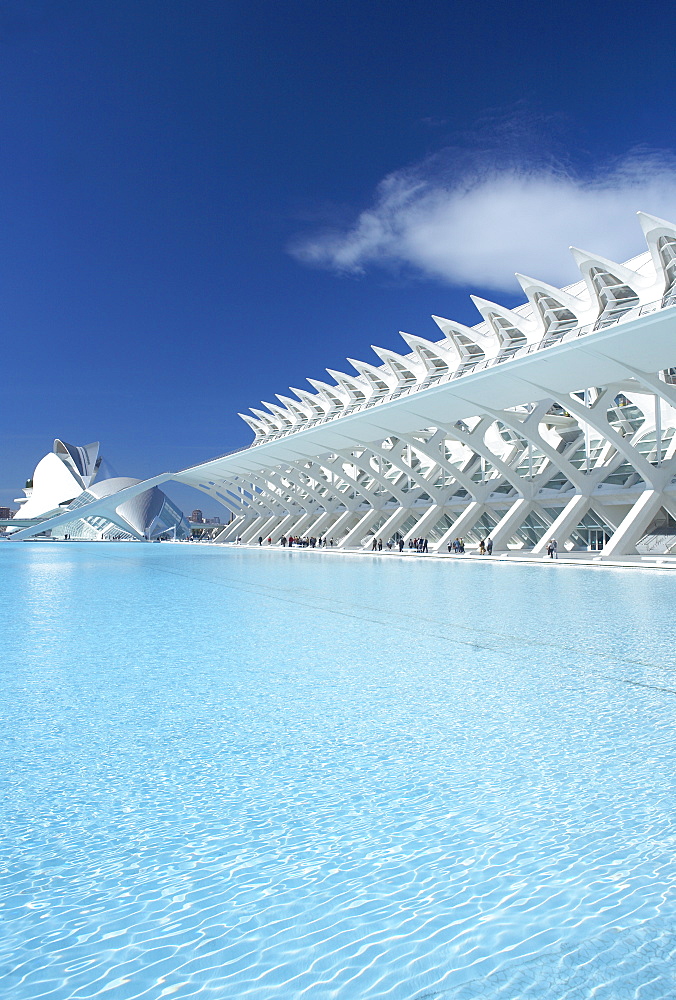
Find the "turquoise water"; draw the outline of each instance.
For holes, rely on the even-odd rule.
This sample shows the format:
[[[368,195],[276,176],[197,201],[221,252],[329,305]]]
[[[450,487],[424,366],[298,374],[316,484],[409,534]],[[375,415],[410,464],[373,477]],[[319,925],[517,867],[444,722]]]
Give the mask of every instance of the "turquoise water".
[[[675,631],[676,575],[641,572],[490,564],[173,545],[1,543],[2,799],[0,993],[14,1000],[163,997],[247,1000],[387,998],[405,1000],[673,998],[676,992]]]

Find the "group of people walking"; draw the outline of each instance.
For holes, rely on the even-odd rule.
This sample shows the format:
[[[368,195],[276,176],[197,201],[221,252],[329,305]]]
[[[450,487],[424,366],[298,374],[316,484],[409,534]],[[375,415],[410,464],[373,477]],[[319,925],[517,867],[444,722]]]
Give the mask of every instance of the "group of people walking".
[[[403,551],[404,545],[403,538],[399,537],[398,541],[392,538],[389,539],[386,544],[386,548],[391,551],[394,546],[398,547],[399,552]],[[374,536],[372,542],[371,551],[382,551],[383,547],[383,540]]]
[[[334,547],[334,541],[333,537],[298,536],[289,536],[283,535],[279,540],[280,545],[291,548],[294,546],[306,548],[309,547],[313,548]],[[258,545],[263,546],[264,542],[268,545],[273,545],[273,540],[271,535],[265,540],[263,536],[258,536]],[[236,540],[237,544],[242,544],[242,537],[238,536]]]
[[[334,537],[297,536],[285,535],[278,540],[283,547],[321,548],[334,547]],[[429,553],[428,540],[425,536],[408,540],[408,548],[419,553]],[[465,554],[465,546],[464,539],[459,536],[447,543],[448,553]],[[480,540],[478,550],[480,555],[492,555],[493,549],[493,541],[490,537]],[[395,538],[391,538],[384,544],[389,551],[396,547],[401,554],[405,545],[403,537],[399,536]],[[558,544],[556,539],[550,539],[547,546],[547,553],[550,558],[558,558]],[[371,551],[382,551],[384,546],[383,539],[374,536],[372,540]],[[273,544],[272,535],[265,539],[262,535],[258,537],[258,546]],[[236,544],[241,544],[242,538],[238,535]]]
[[[279,542],[283,547],[324,548],[329,547],[333,548],[335,543],[333,537],[298,536],[281,536]],[[428,538],[422,537],[409,539],[408,548],[419,553],[428,553]],[[463,538],[457,537],[447,543],[448,553],[465,554],[465,544]],[[493,549],[493,542],[490,536],[480,541],[478,550],[480,555],[492,555]],[[400,535],[397,539],[391,538],[385,544],[387,549],[391,551],[395,547],[402,553],[405,542]],[[558,541],[552,537],[547,544],[547,555],[553,559],[558,559]],[[383,551],[383,539],[373,536],[371,551]],[[263,545],[265,540],[263,536],[258,536],[259,547]],[[273,540],[270,535],[266,540],[268,545],[273,545]],[[242,539],[239,535],[236,540],[241,545]]]
[[[287,546],[291,548],[295,545],[298,547],[308,548],[320,548],[333,547],[334,543],[333,537],[329,538],[325,537],[305,536],[281,536],[280,543],[283,547]],[[268,539],[270,544],[273,539]]]

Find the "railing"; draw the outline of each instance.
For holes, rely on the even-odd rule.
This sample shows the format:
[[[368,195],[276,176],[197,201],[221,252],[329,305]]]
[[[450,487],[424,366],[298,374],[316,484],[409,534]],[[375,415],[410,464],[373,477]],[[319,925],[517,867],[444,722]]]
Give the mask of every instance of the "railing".
[[[294,433],[330,422],[345,416],[349,413],[362,412],[371,407],[380,405],[436,385],[447,383],[463,376],[485,370],[496,365],[508,362],[587,335],[662,310],[663,298],[640,306],[636,306],[606,323],[600,318],[593,323],[567,331],[560,336],[549,334],[537,343],[518,347],[502,348],[496,356],[482,361],[463,361],[455,370],[444,373],[430,373],[420,382],[396,386],[390,393],[360,403],[351,403],[345,409],[314,418],[300,424],[281,429],[266,436],[257,439],[249,446],[230,453],[234,454],[265,443],[276,441]],[[674,308],[673,304],[663,308]]]

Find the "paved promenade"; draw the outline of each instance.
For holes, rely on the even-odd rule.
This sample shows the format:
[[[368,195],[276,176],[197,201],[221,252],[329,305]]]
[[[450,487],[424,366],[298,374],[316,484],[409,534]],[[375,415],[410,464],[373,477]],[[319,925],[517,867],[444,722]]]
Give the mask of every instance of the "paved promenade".
[[[558,559],[552,559],[546,556],[511,551],[482,556],[477,552],[467,552],[462,555],[451,553],[420,553],[414,550],[404,549],[401,553],[395,549],[376,552],[360,549],[316,548],[297,546],[287,549],[278,544],[268,545],[209,542],[194,543],[202,545],[226,545],[235,549],[289,552],[300,554],[332,554],[375,558],[413,558],[467,562],[518,563],[538,565],[569,566],[588,568],[613,568],[663,570],[676,570],[676,555],[625,556],[620,559],[604,560],[601,552],[575,552],[560,554]]]

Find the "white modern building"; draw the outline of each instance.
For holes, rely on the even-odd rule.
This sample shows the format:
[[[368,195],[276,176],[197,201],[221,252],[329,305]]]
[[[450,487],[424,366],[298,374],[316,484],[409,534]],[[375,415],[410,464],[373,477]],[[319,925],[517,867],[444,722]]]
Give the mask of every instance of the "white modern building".
[[[435,316],[436,339],[402,334],[405,346],[401,353],[375,347],[372,361],[349,360],[353,372],[329,371],[330,381],[309,380],[310,389],[293,389],[243,416],[256,436],[249,447],[177,473],[164,473],[136,489],[173,479],[194,486],[227,508],[234,517],[218,536],[221,542],[298,535],[331,536],[340,549],[370,547],[372,538],[427,537],[431,549],[446,551],[448,541],[461,536],[469,547],[490,535],[494,552],[544,552],[549,539],[555,536],[560,550],[595,551],[603,558],[676,550],[676,225],[639,213],[648,250],[623,265],[579,249],[572,249],[582,280],[563,289],[517,274],[527,302],[514,309],[474,297],[481,321],[472,327]],[[94,513],[102,500],[93,500],[86,509]],[[34,533],[27,527],[17,538]]]
[[[150,540],[165,535],[180,538],[189,536],[190,528],[182,513],[157,486],[147,486],[128,497],[126,492],[140,483],[137,479],[117,476],[99,455],[99,442],[80,447],[55,439],[52,451],[41,459],[24,490],[24,496],[16,500],[20,507],[13,520],[17,521],[17,530],[9,525],[9,531],[18,535],[21,526],[33,520],[36,534],[48,533],[50,537],[95,540]],[[79,512],[96,500],[105,501],[90,517]]]

